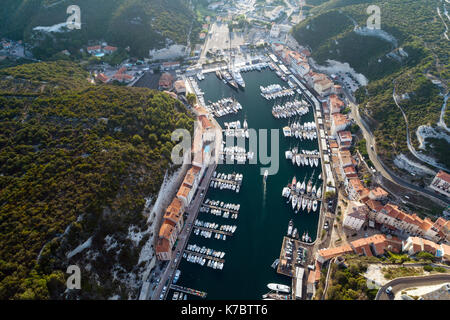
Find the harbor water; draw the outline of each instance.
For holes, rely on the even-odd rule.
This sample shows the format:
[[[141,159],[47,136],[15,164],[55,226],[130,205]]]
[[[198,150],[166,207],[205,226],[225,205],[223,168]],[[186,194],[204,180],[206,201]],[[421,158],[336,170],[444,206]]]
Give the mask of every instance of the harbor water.
[[[267,69],[260,72],[254,71],[242,74],[246,84],[245,90],[237,90],[219,80],[214,73],[207,74],[205,80],[198,83],[204,94],[205,103],[214,102],[223,98],[233,97],[244,107],[236,114],[231,114],[217,119],[220,125],[225,129],[224,123],[239,120],[243,123],[246,118],[250,129],[268,129],[268,141],[270,142],[270,129],[279,129],[279,150],[271,150],[269,145],[269,152],[279,152],[279,169],[277,175],[269,175],[265,184],[260,169],[270,165],[252,164],[222,164],[217,167],[218,173],[241,173],[245,176],[239,193],[229,190],[209,189],[204,199],[219,200],[225,203],[241,204],[237,220],[214,216],[209,213],[199,212],[198,220],[229,225],[237,225],[236,233],[225,240],[218,240],[213,237],[207,239],[192,233],[188,243],[225,252],[223,270],[218,270],[183,260],[180,264],[181,276],[177,285],[207,292],[207,299],[219,300],[224,299],[244,299],[261,300],[263,294],[268,292],[267,284],[272,282],[291,285],[291,278],[277,274],[271,266],[274,260],[279,258],[283,237],[287,234],[288,224],[292,218],[300,237],[307,231],[313,242],[316,238],[321,202],[316,212],[300,211],[296,214],[286,199],[281,196],[282,190],[296,175],[297,181],[308,181],[314,171],[313,183],[321,185],[324,181],[318,181],[318,177],[321,173],[321,167],[297,167],[285,158],[285,151],[299,144],[299,149],[312,150],[318,149],[317,140],[307,141],[284,137],[282,128],[288,124],[288,119],[275,119],[272,115],[272,107],[276,101],[265,100],[260,93],[260,86],[266,86],[277,83],[287,87],[287,83],[280,79],[274,72]],[[310,106],[310,112],[301,118],[301,122],[314,121],[313,108]],[[172,299],[173,291],[168,294],[168,299]],[[275,103],[282,103],[283,99],[278,99]],[[190,295],[188,299],[197,299]]]

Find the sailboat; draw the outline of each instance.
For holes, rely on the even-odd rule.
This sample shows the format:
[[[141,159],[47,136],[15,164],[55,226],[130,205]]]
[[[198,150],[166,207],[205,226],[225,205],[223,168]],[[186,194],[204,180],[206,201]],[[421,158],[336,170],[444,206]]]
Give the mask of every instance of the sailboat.
[[[301,207],[303,198],[300,194],[298,197],[297,210],[297,212],[301,210]]]
[[[300,193],[303,195],[305,192],[306,187],[305,183],[306,179],[306,175],[301,185],[300,189]]]
[[[301,156],[302,155],[298,154],[296,156],[296,160],[295,158],[297,166],[301,166]]]
[[[320,199],[322,194],[322,190],[321,185],[320,187],[318,187],[316,196],[319,200]]]
[[[314,158],[314,164],[317,168],[319,165],[319,159],[318,158]]]
[[[312,200],[308,200],[307,210],[309,214],[312,208]]]
[[[306,210],[305,209],[307,206],[308,201],[305,196],[302,201],[302,210]]]
[[[297,181],[295,175],[292,180],[291,187],[293,189],[295,189],[295,186]]]
[[[306,190],[307,194],[310,194],[312,190],[312,176],[311,178],[308,182]]]
[[[297,195],[294,195],[292,199],[292,209],[295,209],[296,205],[297,205],[298,197]]]

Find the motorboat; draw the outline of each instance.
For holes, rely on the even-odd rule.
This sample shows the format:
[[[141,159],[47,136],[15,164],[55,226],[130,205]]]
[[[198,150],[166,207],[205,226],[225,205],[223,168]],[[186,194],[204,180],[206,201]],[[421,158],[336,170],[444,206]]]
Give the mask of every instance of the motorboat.
[[[313,213],[314,212],[316,212],[318,207],[318,201],[316,200],[314,200],[312,206]]]
[[[269,289],[274,291],[281,292],[289,293],[290,291],[290,287],[286,285],[279,284],[273,283],[269,283],[267,286]]]

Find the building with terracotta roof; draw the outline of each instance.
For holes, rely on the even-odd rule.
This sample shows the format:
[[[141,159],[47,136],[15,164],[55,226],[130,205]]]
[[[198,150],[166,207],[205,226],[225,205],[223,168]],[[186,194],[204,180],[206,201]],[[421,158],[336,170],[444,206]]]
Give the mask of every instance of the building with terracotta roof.
[[[345,227],[354,230],[359,231],[367,220],[368,213],[368,209],[367,206],[361,203],[351,203],[348,207],[344,218],[343,225]]]
[[[113,77],[114,80],[124,83],[126,83],[130,82],[134,80],[134,77],[130,75],[121,73],[116,73]]]
[[[440,218],[433,223],[429,218],[422,219],[415,214],[410,215],[400,210],[398,206],[389,203],[376,212],[372,210],[369,215],[369,219],[391,230],[400,232],[406,236],[418,236],[436,242],[445,241],[448,237],[448,221],[442,218]]]
[[[348,166],[343,169],[344,174],[347,179],[356,178],[358,178],[357,172],[354,166]]]
[[[414,255],[420,252],[424,251],[433,254],[435,257],[440,258],[445,261],[450,261],[450,246],[446,244],[438,244],[432,241],[428,240],[418,237],[414,237],[410,236],[403,243],[402,247],[402,251],[407,253],[410,255]]]
[[[102,47],[100,45],[96,45],[96,46],[87,47],[87,52],[90,54],[94,54],[103,52],[102,51]]]
[[[171,90],[172,88],[174,78],[173,77],[170,73],[163,73],[160,78],[159,83],[159,89],[162,90]]]
[[[166,261],[171,260],[172,256],[172,246],[171,248],[169,241],[166,239],[160,238],[157,240],[156,249],[156,254],[157,258],[161,261]]]
[[[98,80],[104,83],[108,83],[110,79],[104,74],[103,73],[99,73],[96,78]]]
[[[339,131],[338,133],[337,140],[339,144],[340,149],[344,149],[343,150],[347,149],[347,150],[351,147],[352,141],[352,135],[350,131]]]
[[[386,200],[388,196],[388,194],[384,189],[380,187],[376,187],[375,189],[370,190],[369,197],[370,199],[375,200],[381,201],[382,200]]]
[[[178,198],[174,198],[173,200],[167,209],[163,217],[164,221],[165,222],[175,227],[175,230],[177,234],[178,235],[182,229],[184,222],[183,216],[185,207],[184,206],[183,202]]]
[[[360,196],[360,195],[365,188],[359,179],[360,178],[353,178],[345,180],[347,181],[347,192],[351,200],[359,200]]]
[[[192,199],[194,194],[193,195],[192,189],[191,187],[184,185],[182,185],[179,189],[177,193],[177,197],[182,201],[185,207],[188,207]]]
[[[349,119],[344,115],[340,113],[332,114],[331,121],[332,119],[331,128],[332,137],[337,138],[337,133],[346,129],[351,123]]]
[[[327,261],[335,257],[342,256],[342,255],[354,253],[353,249],[349,244],[341,246],[334,248],[332,248],[322,249],[317,252],[316,257],[317,261],[322,264]]]
[[[336,94],[334,94],[329,96],[329,100],[330,112],[331,114],[340,113],[345,104]]]
[[[401,252],[402,246],[402,241],[395,237],[387,236],[382,234],[378,234],[373,236],[356,240],[348,244],[335,248],[322,249],[317,252],[317,262],[323,263],[335,257],[341,256],[347,254],[356,254],[368,256],[378,256],[383,254],[387,251],[391,251],[396,253]]]
[[[447,173],[441,170],[437,174],[433,180],[430,186],[432,189],[450,198],[450,174]]]
[[[313,87],[316,92],[321,96],[324,97],[332,93],[333,92],[334,84],[330,79],[326,78],[315,82]]]
[[[383,204],[378,201],[370,199],[368,199],[365,203],[371,211],[375,212],[379,212],[383,207]]]
[[[111,54],[118,50],[118,48],[113,46],[108,46],[110,45],[106,46],[103,48],[103,52],[107,54]]]
[[[175,227],[168,223],[164,222],[159,230],[159,234],[156,249],[156,254],[159,260],[170,260],[172,255],[172,248],[177,238],[178,234],[175,229]]]
[[[177,80],[179,81],[175,81],[173,87],[174,85],[174,89],[176,93],[176,94],[181,95],[185,95],[186,93],[186,86],[184,81],[182,80]]]

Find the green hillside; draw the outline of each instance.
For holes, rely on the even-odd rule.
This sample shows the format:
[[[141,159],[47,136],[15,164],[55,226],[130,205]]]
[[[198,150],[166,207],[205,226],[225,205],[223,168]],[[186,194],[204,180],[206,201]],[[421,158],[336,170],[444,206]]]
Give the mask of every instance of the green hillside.
[[[122,47],[130,46],[132,53],[136,55],[147,56],[149,49],[161,47],[165,45],[166,38],[181,44],[186,44],[189,31],[193,23],[196,23],[195,16],[185,0],[76,0],[72,1],[50,0],[4,0],[0,9],[0,37],[30,40],[32,29],[37,26],[49,26],[65,22],[68,17],[66,10],[69,5],[78,5],[81,10],[81,16],[82,28],[68,33],[51,33],[51,39],[41,39],[41,51],[37,51],[37,55],[45,56],[54,53],[51,49],[56,45],[56,49],[76,49],[86,44],[88,40],[104,40]],[[55,45],[54,39],[58,40]]]
[[[0,299],[37,299],[60,298],[65,288],[65,273],[67,265],[77,263],[78,256],[68,260],[65,255],[92,236],[92,247],[100,253],[89,269],[83,263],[83,289],[81,298],[94,298],[105,299],[120,291],[120,284],[111,280],[112,265],[120,264],[128,274],[137,271],[140,245],[134,245],[126,237],[130,224],[142,229],[146,226],[142,214],[145,198],[157,195],[166,170],[173,169],[169,162],[172,148],[171,133],[176,128],[192,129],[193,119],[184,112],[184,105],[163,93],[146,89],[90,85],[85,79],[86,73],[76,65],[61,62],[26,65],[2,71],[0,78],[13,84],[23,81],[33,85],[21,86],[0,97],[0,209]],[[104,247],[106,235],[113,235],[120,243],[117,251],[105,251]],[[98,279],[102,280],[102,287],[94,287]],[[77,79],[68,87],[69,79]],[[46,86],[41,92],[35,88]],[[31,91],[32,96],[23,96]]]
[[[397,84],[397,93],[410,95],[410,99],[401,102],[409,121],[412,141],[416,148],[420,145],[414,132],[421,125],[435,125],[438,121],[443,99],[437,87],[430,80],[440,80],[447,91],[450,74],[450,42],[444,38],[445,27],[437,13],[437,6],[443,12],[442,2],[438,0],[423,1],[419,0],[330,0],[328,1],[308,1],[312,5],[316,5],[310,11],[313,15],[295,27],[292,33],[299,43],[307,45],[311,48],[314,60],[320,64],[325,64],[328,59],[349,63],[356,71],[365,75],[370,81],[366,88],[361,88],[356,94],[362,112],[370,123],[378,141],[378,149],[389,163],[398,153],[408,153],[406,142],[406,127],[400,111],[393,102],[394,79]],[[381,28],[391,41],[384,38],[357,34],[354,27],[365,27],[369,16],[366,12],[368,5],[378,5],[381,10]],[[446,149],[445,144],[450,147],[443,139],[438,141],[439,148],[426,151],[437,157],[441,163],[448,165],[449,153],[441,151]],[[400,56],[397,48],[402,48],[408,56]],[[446,124],[450,124],[449,113],[447,109]]]

